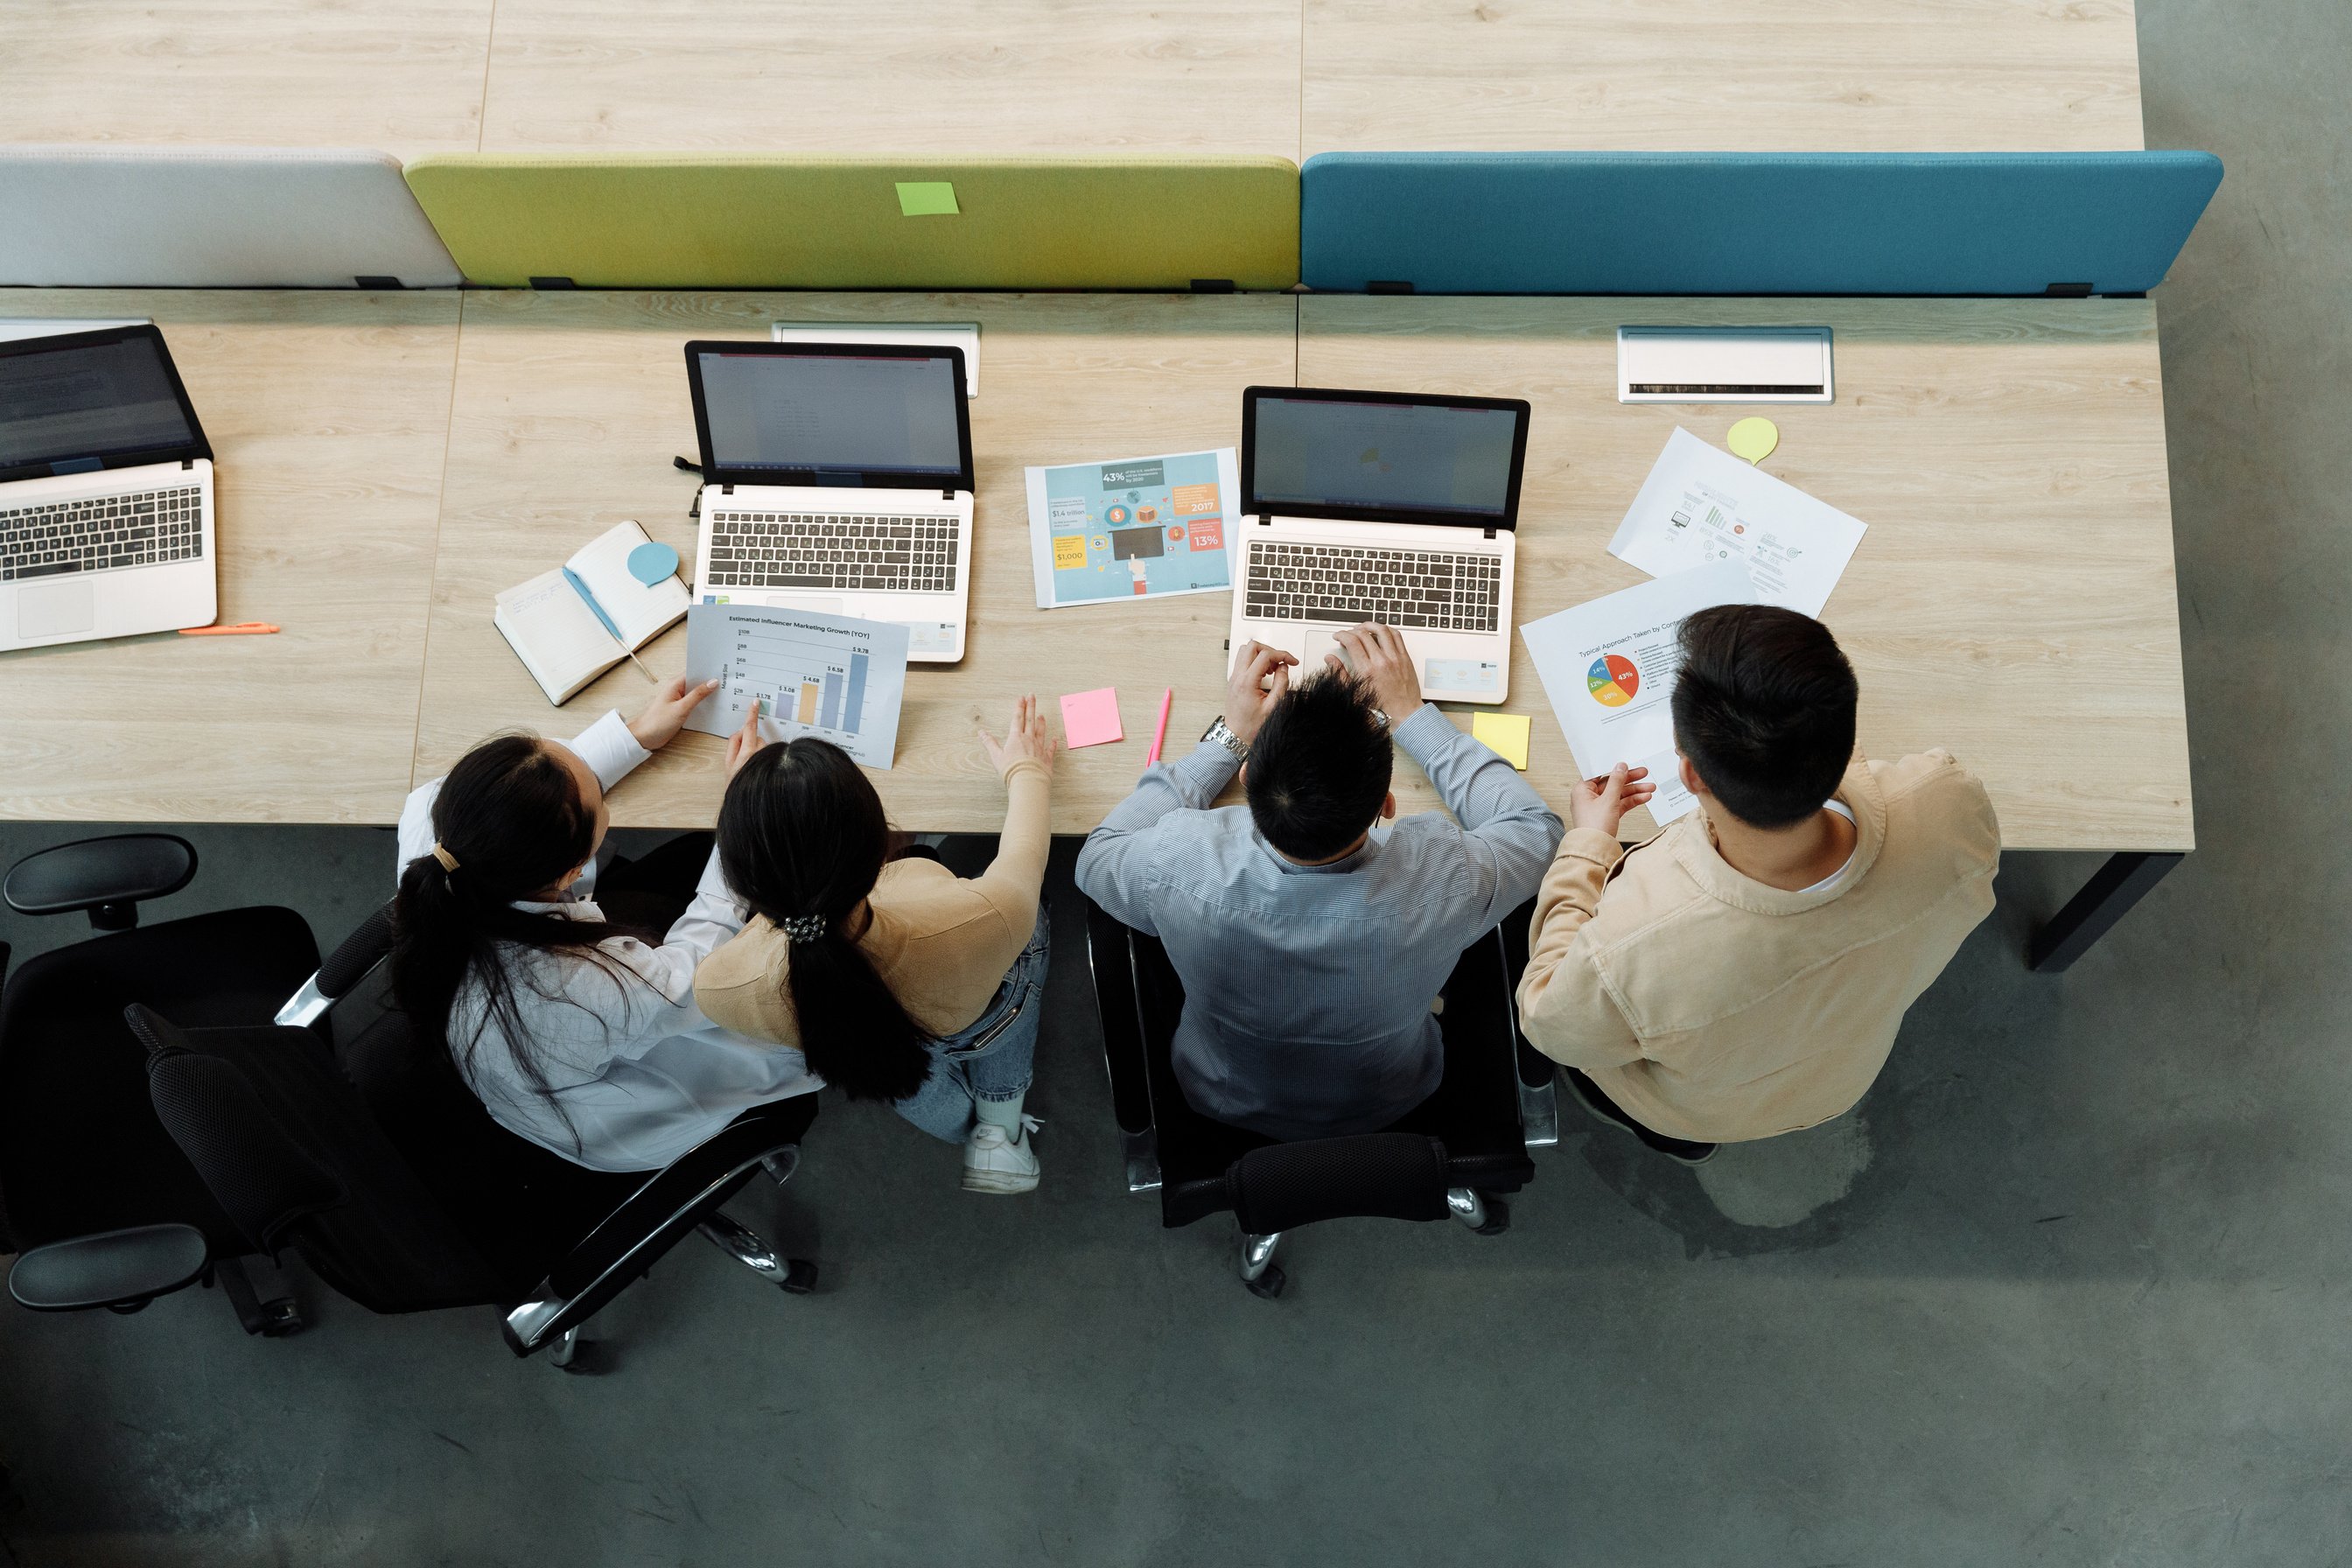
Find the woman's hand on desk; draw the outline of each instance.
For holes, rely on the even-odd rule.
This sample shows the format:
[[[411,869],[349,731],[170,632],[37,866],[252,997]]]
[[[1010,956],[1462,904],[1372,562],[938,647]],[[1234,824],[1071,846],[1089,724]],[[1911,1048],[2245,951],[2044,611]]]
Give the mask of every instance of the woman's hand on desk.
[[[677,735],[693,709],[718,689],[719,682],[714,679],[691,686],[683,676],[664,682],[642,711],[626,725],[640,746],[648,752],[656,751]]]
[[[977,731],[990,761],[1002,778],[1015,763],[1027,757],[1040,762],[1050,777],[1054,764],[1055,743],[1034,696],[1025,696],[1017,701],[1013,720],[1003,742],[992,738],[983,724]]]
[[[1596,829],[1615,837],[1624,814],[1647,804],[1656,792],[1645,767],[1628,767],[1621,763],[1608,775],[1580,782],[1570,795],[1570,813],[1573,827]]]

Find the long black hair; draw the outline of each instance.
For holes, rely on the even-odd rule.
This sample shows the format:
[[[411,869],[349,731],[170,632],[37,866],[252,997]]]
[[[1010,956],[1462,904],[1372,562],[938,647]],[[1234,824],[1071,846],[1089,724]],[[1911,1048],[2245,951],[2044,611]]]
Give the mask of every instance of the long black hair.
[[[854,760],[822,739],[802,738],[755,752],[729,784],[719,816],[716,847],[727,882],[751,910],[782,930],[790,921],[822,920],[824,932],[814,940],[792,942],[785,990],[810,1068],[853,1097],[900,1100],[918,1089],[929,1072],[927,1038],[856,944],[872,915],[866,902],[895,843],[879,796]]]
[[[517,1068],[532,1088],[552,1101],[554,1086],[516,1006],[512,948],[573,951],[625,984],[610,957],[594,950],[614,935],[641,935],[630,928],[514,909],[515,900],[534,899],[589,858],[594,847],[595,805],[583,796],[572,772],[538,738],[510,734],[484,742],[461,758],[444,781],[431,813],[436,837],[458,867],[448,871],[429,853],[404,866],[393,908],[392,985],[395,1000],[414,1027],[444,1042],[451,1061],[465,1076],[489,1022],[498,1022]],[[473,1034],[460,1041],[449,1030],[452,1009],[469,975],[483,987],[486,1006]],[[562,994],[532,976],[533,990],[551,997]]]

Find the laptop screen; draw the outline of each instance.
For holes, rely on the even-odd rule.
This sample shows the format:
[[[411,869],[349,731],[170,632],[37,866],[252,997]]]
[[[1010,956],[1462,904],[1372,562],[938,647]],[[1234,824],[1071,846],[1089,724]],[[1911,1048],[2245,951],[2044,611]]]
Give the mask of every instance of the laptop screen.
[[[0,475],[28,468],[40,471],[58,464],[82,465],[148,455],[184,455],[203,443],[157,333],[148,327],[121,333],[84,334],[0,345]]]
[[[1478,399],[1422,399],[1340,393],[1286,396],[1280,389],[1253,389],[1246,423],[1244,483],[1249,512],[1411,520],[1509,527],[1515,520],[1528,407],[1523,402]]]
[[[968,452],[961,366],[949,352],[796,353],[759,345],[726,346],[704,343],[692,346],[698,408],[705,422],[707,461],[733,483],[782,482],[788,474],[802,483],[936,482],[943,489],[962,488]]]

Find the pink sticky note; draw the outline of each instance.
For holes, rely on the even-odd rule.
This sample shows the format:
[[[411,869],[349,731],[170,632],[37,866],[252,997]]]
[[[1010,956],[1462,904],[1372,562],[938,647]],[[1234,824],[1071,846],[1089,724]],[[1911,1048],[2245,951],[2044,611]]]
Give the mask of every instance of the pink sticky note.
[[[1060,697],[1066,745],[1073,749],[1122,741],[1124,737],[1115,689],[1108,688]]]

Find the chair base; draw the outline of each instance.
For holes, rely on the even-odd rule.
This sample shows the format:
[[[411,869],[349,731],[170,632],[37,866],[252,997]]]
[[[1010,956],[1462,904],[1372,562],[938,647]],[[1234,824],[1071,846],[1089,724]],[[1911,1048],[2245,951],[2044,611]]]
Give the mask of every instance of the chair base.
[[[698,1232],[730,1257],[790,1294],[808,1294],[814,1290],[818,1270],[813,1260],[782,1258],[751,1230],[721,1213],[714,1213],[697,1226]]]

